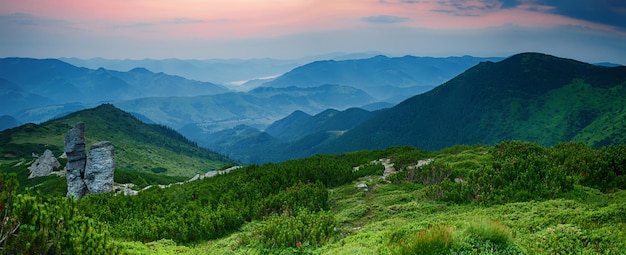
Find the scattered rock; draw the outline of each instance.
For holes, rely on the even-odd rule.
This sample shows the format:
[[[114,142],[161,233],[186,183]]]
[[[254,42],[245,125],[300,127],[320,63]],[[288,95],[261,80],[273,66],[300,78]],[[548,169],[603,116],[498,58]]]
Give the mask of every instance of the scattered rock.
[[[114,191],[118,194],[120,193],[126,195],[134,195],[138,194],[139,191],[131,189],[136,185],[132,183],[128,183],[126,184],[114,184],[113,191]]]
[[[210,171],[204,174],[197,174],[188,181],[182,182],[173,183],[166,185],[156,185],[161,189],[170,187],[173,185],[181,185],[185,183],[200,180],[206,178],[210,178],[219,174],[223,174],[242,167],[243,166],[234,166],[224,170],[220,170]],[[139,193],[148,189],[152,188],[152,185],[147,186],[138,191],[130,189],[131,188],[125,185],[135,185],[131,183],[132,184],[115,184],[114,190],[117,194],[121,193],[125,195],[135,195]]]
[[[217,170],[208,172],[205,174],[199,176],[200,180],[202,180],[202,179],[215,176],[219,174],[224,174],[236,169],[241,168],[243,167],[241,166],[235,166],[222,170]],[[191,181],[193,180],[188,180]]]
[[[421,167],[421,166],[429,164],[433,162],[435,160],[431,159],[427,159],[425,160],[418,160],[418,162],[416,166],[416,168]]]
[[[198,174],[197,173],[194,177],[189,180],[189,182],[192,182],[200,179],[200,175]]]
[[[363,189],[364,191],[368,191],[368,185],[364,183],[360,183],[362,184],[358,184],[357,187],[359,189]]]
[[[61,166],[60,162],[56,159],[51,151],[47,149],[43,154],[43,155],[36,159],[34,163],[27,168],[30,170],[30,174],[28,178],[32,178],[36,177],[45,176],[51,174],[54,169]]]

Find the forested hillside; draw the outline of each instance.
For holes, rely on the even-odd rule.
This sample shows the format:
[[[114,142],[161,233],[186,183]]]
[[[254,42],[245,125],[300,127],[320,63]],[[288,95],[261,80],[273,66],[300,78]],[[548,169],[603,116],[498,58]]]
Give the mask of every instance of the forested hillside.
[[[548,146],[567,141],[583,142],[588,145],[597,146],[626,142],[626,67],[603,67],[537,53],[526,53],[516,55],[497,63],[483,62],[429,92],[415,96],[380,114],[349,131],[328,146],[325,152],[337,152],[361,149],[383,148],[395,145],[410,145],[429,150],[436,150],[456,144],[492,144],[509,139],[529,140]]]

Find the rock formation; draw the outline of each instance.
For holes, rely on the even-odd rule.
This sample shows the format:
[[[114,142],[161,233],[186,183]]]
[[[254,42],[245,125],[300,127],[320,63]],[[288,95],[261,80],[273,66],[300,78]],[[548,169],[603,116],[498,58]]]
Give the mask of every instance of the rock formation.
[[[92,145],[88,158],[86,152],[84,132],[85,123],[79,122],[75,127],[68,131],[65,137],[65,151],[68,161],[66,167],[67,172],[66,177],[68,188],[67,196],[78,199],[87,194],[92,193],[101,193],[111,191],[113,186],[114,166],[114,149],[112,143],[108,141],[95,143],[97,144]]]
[[[103,193],[112,191],[113,187],[114,171],[115,166],[114,159],[114,147],[110,141],[104,141],[93,144],[90,149],[87,159],[84,177],[84,181],[90,193]]]
[[[85,166],[86,164],[86,150],[84,132],[84,123],[80,122],[75,125],[75,127],[68,131],[65,136],[64,149],[68,159],[66,167],[66,178],[68,187],[67,198],[72,196],[76,199],[80,198],[88,192],[87,188],[83,180]]]
[[[32,178],[37,177],[49,175],[56,168],[60,167],[60,162],[56,159],[51,151],[47,149],[43,154],[43,155],[38,158],[28,169],[30,170],[30,174],[28,178]]]

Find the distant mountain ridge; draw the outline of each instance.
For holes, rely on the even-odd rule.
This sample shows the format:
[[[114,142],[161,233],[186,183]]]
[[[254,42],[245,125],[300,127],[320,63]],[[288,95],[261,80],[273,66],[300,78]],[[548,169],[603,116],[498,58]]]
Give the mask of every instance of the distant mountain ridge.
[[[626,71],[626,67],[603,67],[538,53],[522,53],[496,63],[486,62],[479,64],[429,92],[415,96],[366,121],[344,134],[322,151],[329,152],[349,151],[363,149],[383,148],[394,145],[411,145],[422,149],[435,150],[456,144],[496,143],[508,139],[535,141],[545,145],[552,145],[559,142],[575,141],[597,146],[626,142]]]
[[[143,59],[139,60],[127,59],[113,59],[95,58],[89,59],[67,58],[61,58],[60,60],[77,66],[95,69],[102,67],[113,70],[125,72],[138,67],[142,67],[157,72],[162,72],[187,78],[200,81],[206,81],[221,84],[227,86],[231,89],[239,91],[248,91],[257,86],[242,88],[233,83],[248,81],[270,76],[274,76],[283,74],[288,71],[301,65],[322,59],[330,59],[339,60],[368,58],[380,54],[380,52],[346,53],[337,52],[326,54],[294,59],[274,59],[270,58],[252,59]]]
[[[322,84],[339,84],[353,87],[363,90],[378,100],[397,103],[411,96],[425,92],[482,61],[496,61],[502,58],[480,58],[467,56],[440,58],[407,56],[390,58],[380,55],[367,59],[335,61],[335,60],[316,61],[296,68],[273,80],[262,86],[275,87],[295,86],[300,87],[313,87]]]
[[[134,69],[128,72],[113,71],[102,68],[95,69],[80,68],[56,59],[4,58],[0,60],[0,82],[4,85],[0,86],[0,95],[13,95],[12,101],[3,101],[3,105],[11,103],[14,107],[3,107],[0,113],[14,115],[19,111],[17,107],[34,108],[44,106],[72,103],[97,103],[131,99],[152,96],[193,96],[222,93],[230,91],[225,87],[207,82],[192,81],[178,76],[173,76],[162,73],[154,73],[144,69]],[[27,102],[20,104],[15,102]]]

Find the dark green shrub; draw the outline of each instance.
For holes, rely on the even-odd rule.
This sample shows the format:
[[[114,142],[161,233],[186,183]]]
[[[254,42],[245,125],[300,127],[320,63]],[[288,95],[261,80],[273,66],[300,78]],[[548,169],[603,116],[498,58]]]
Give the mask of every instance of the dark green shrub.
[[[556,226],[550,227],[537,233],[532,237],[528,247],[531,252],[539,254],[583,254],[583,251],[588,247],[589,239],[581,229],[574,225],[568,224],[560,224]]]
[[[626,144],[621,144],[619,145],[613,145],[599,149],[591,160],[590,168],[582,180],[582,184],[585,185],[600,189],[605,192],[620,189],[626,189]]]
[[[322,211],[315,213],[310,212],[307,210],[300,210],[296,212],[290,211],[285,211],[280,215],[275,214],[270,216],[257,226],[253,231],[253,238],[257,240],[248,240],[248,242],[255,241],[266,247],[298,247],[312,245],[320,245],[326,243],[334,234],[334,230],[336,223],[333,214],[327,211]]]
[[[535,143],[510,141],[493,146],[492,152],[494,159],[491,167],[486,167],[478,171],[473,171],[468,181],[476,193],[476,201],[490,203],[500,203],[547,199],[554,198],[561,194],[571,190],[573,186],[573,179],[569,178],[563,166],[552,160],[547,153],[546,149]]]
[[[315,212],[322,210],[329,210],[328,197],[328,192],[325,186],[324,187],[320,181],[313,184],[309,183],[307,184],[299,183],[264,199],[260,204],[260,215],[266,216],[273,213],[276,214],[281,214],[287,211],[295,211],[302,208]]]
[[[167,172],[167,169],[163,167],[155,167],[157,168],[152,168],[151,171],[156,174],[163,173]]]
[[[548,199],[554,198],[573,189],[574,179],[568,173],[565,166],[559,160],[555,160],[550,156],[555,153],[549,153],[547,149],[535,143],[512,141],[508,141],[494,146],[491,150],[493,156],[492,165],[481,166],[483,168],[467,171],[464,179],[454,181],[447,179],[438,183],[436,176],[444,176],[441,174],[437,175],[435,171],[431,172],[435,177],[428,176],[429,172],[423,173],[426,184],[431,183],[423,192],[426,198],[460,203],[473,202],[490,204]]]
[[[362,171],[353,171],[353,166],[363,165],[370,162],[382,152],[355,152],[331,156],[319,155],[308,158],[288,161],[278,164],[252,165],[209,178],[161,189],[156,187],[141,192],[134,196],[117,196],[106,194],[93,194],[85,197],[78,201],[79,208],[85,215],[110,226],[116,238],[144,241],[153,241],[163,239],[170,239],[180,243],[188,243],[218,238],[238,229],[246,222],[262,219],[275,213],[295,212],[301,210],[313,211],[328,210],[328,189],[351,182],[360,177],[374,173],[382,174],[383,170],[382,166],[364,168]],[[136,176],[127,171],[125,179],[141,178],[150,183],[148,176],[164,177],[156,174],[144,174]]]
[[[116,250],[105,229],[94,221],[79,214],[73,199],[57,198],[44,198],[40,195],[23,194],[15,195],[17,184],[15,176],[10,176],[0,173],[0,214],[2,218],[0,222],[0,251],[5,254],[115,254]]]

